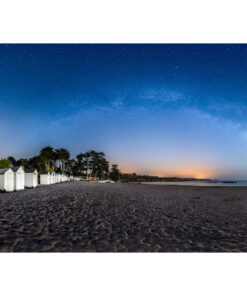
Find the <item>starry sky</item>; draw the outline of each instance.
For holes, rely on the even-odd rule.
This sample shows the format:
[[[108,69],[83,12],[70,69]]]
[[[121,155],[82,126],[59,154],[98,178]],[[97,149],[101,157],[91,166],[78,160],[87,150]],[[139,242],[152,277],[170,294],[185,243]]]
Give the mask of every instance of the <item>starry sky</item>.
[[[247,45],[242,44],[73,44],[0,44],[0,158],[12,155],[17,158],[24,157],[31,157],[39,152],[42,146],[51,145],[56,148],[63,147],[69,149],[73,158],[80,152],[92,149],[104,152],[111,163],[118,163],[121,171],[164,176],[247,179]]]

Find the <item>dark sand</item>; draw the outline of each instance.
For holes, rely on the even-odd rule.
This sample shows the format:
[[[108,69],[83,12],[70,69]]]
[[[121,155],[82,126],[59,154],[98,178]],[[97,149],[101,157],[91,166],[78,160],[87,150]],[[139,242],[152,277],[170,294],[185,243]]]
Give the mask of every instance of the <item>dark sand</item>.
[[[233,187],[221,188],[199,187],[164,186],[143,185],[135,184],[98,184],[79,182],[65,183],[25,190],[21,192],[7,193],[0,194],[0,252],[7,252],[126,252],[227,252],[247,252],[247,188]]]

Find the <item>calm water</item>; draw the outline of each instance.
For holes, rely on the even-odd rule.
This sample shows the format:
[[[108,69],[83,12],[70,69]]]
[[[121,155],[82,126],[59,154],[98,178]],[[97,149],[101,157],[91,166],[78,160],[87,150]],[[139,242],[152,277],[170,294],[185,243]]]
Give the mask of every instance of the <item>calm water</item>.
[[[213,187],[218,186],[227,187],[232,186],[236,187],[243,186],[247,186],[247,181],[237,181],[237,183],[224,183],[220,181],[219,181],[216,183],[210,183],[206,181],[179,181],[177,182],[141,182],[141,184],[161,185],[172,185],[191,186],[204,186]]]

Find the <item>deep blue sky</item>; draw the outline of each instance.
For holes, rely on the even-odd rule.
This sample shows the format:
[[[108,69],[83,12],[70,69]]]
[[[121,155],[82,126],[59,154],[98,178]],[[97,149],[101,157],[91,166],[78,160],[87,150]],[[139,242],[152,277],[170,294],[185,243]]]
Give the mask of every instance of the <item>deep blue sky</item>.
[[[121,170],[165,176],[219,177],[247,179],[247,45],[239,45],[96,45],[7,45],[1,44],[0,52],[0,157],[11,155],[17,157],[30,157],[38,153],[41,147],[50,144],[56,148],[64,147],[70,150],[73,157],[78,153],[91,149],[104,151],[110,161],[119,163]]]

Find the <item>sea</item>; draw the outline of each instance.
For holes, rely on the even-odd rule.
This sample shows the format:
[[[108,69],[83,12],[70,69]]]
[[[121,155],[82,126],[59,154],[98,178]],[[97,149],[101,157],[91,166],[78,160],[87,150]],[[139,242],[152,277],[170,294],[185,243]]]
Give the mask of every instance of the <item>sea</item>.
[[[198,186],[217,187],[240,187],[247,186],[247,181],[234,181],[234,183],[224,183],[227,181],[204,181],[197,180],[193,181],[184,181],[166,182],[140,182],[141,184],[156,185],[170,185],[189,186]]]

